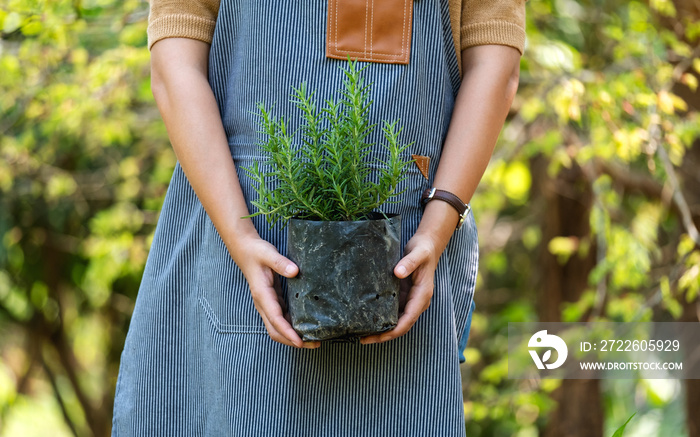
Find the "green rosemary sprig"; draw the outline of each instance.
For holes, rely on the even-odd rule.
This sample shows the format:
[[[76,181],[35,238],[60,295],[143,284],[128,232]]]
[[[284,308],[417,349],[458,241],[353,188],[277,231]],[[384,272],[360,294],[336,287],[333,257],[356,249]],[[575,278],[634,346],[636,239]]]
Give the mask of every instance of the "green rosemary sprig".
[[[265,215],[270,224],[280,221],[284,224],[291,218],[337,221],[363,219],[398,194],[397,188],[405,178],[405,170],[412,161],[403,157],[410,144],[401,144],[398,138],[403,128],[397,128],[398,121],[381,123],[388,159],[374,163],[379,167],[377,182],[372,181],[373,170],[368,158],[373,145],[367,138],[378,125],[370,123],[368,115],[372,102],[369,97],[370,86],[366,85],[356,62],[349,61],[339,101],[329,100],[320,111],[304,83],[293,89],[290,99],[301,112],[303,123],[298,130],[302,137],[300,148],[293,146],[294,133],[289,134],[283,118],[278,119],[271,115],[262,103],[258,104],[261,132],[265,140],[259,143],[265,157],[263,164],[256,162],[243,169],[254,183],[258,198],[251,203],[259,210],[250,216]]]

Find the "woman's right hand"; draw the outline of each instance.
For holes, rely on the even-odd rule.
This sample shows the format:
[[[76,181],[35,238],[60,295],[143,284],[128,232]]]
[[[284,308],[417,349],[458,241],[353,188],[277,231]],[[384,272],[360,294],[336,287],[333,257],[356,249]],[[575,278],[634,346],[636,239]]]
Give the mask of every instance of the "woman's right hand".
[[[230,253],[243,272],[248,282],[255,305],[272,339],[286,345],[297,347],[317,347],[318,343],[310,342],[304,343],[285,318],[278,274],[288,277],[294,277],[298,271],[296,265],[278,253],[274,246],[261,239],[250,219],[230,219],[249,215],[227,139],[216,100],[208,81],[208,65],[209,45],[201,41],[184,38],[166,38],[154,44],[151,51],[152,76],[151,83],[154,97],[165,122],[173,148],[187,178],[217,230],[227,244]]]
[[[259,237],[252,236],[244,239],[236,239],[236,248],[229,251],[243,273],[249,285],[255,308],[259,313],[271,338],[275,341],[292,347],[313,349],[320,346],[320,342],[303,342],[299,336],[292,327],[289,320],[286,316],[286,306],[282,294],[279,275],[289,278],[295,277],[299,271],[298,267],[289,259],[281,255],[273,245]]]

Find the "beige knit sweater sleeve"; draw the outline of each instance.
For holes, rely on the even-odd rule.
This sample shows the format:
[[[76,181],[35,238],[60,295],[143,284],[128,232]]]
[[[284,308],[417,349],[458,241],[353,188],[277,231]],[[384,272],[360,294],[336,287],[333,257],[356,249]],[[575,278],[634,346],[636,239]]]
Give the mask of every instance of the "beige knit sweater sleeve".
[[[515,48],[522,54],[524,50],[526,37],[525,30],[525,0],[450,0],[449,4],[453,38],[459,67],[461,73],[461,51],[472,46],[493,44],[510,46]]]
[[[525,0],[449,0],[450,17],[455,48],[459,62],[461,55],[461,51],[472,46],[490,44],[506,45],[516,48],[522,54],[525,43]],[[182,37],[195,39],[211,43],[220,0],[150,0],[150,9],[148,29],[148,45],[149,49],[159,40],[171,37]]]
[[[155,43],[162,39],[173,37],[180,37],[194,39],[209,43],[213,40],[214,29],[219,7],[220,0],[150,0],[150,9],[148,21],[148,45],[149,51]]]

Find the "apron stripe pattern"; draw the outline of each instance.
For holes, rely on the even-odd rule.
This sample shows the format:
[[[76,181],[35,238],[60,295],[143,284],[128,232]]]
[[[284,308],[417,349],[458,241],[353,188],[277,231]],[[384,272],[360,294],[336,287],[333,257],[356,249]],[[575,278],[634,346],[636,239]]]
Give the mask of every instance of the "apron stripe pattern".
[[[272,342],[254,308],[247,283],[197,199],[178,164],[168,190],[139,293],[122,359],[114,408],[113,436],[392,436],[464,436],[464,422],[458,357],[460,340],[465,339],[475,283],[478,255],[476,228],[471,216],[450,242],[437,268],[435,293],[430,307],[407,335],[387,343],[366,346],[346,342],[324,343],[319,350],[297,350]],[[320,108],[342,85],[344,61],[325,58],[326,0],[292,1],[222,0],[210,53],[210,83],[217,99],[234,161],[239,168],[260,159],[256,103],[263,102],[276,114],[283,114],[290,131],[300,124],[300,116],[288,99],[292,87],[306,81]],[[403,244],[413,235],[421,217],[420,193],[431,185],[452,111],[459,80],[446,0],[415,1],[411,60],[408,65],[363,63],[366,83],[371,83],[373,104],[370,116],[373,121],[401,119],[403,142],[414,142],[407,154],[430,156],[430,181],[412,167],[402,187],[404,194],[384,211],[403,214]],[[286,231],[278,226],[271,228],[261,216],[253,219],[261,236],[286,254]],[[383,157],[381,129],[377,128],[369,140],[377,144],[370,158]],[[241,184],[250,209],[255,194],[250,182],[241,172]]]

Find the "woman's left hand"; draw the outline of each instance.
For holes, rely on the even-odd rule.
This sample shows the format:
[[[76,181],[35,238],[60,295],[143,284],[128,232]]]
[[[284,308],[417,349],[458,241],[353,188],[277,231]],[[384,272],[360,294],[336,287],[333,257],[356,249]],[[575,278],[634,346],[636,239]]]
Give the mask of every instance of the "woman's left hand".
[[[520,53],[516,48],[500,45],[478,45],[462,51],[462,70],[464,74],[434,180],[432,186],[452,192],[465,202],[470,200],[487,166],[500,131],[518,87]],[[434,287],[434,277],[438,261],[453,233],[458,220],[456,209],[444,202],[438,201],[427,203],[418,229],[405,248],[405,257],[399,261],[394,270],[395,275],[401,279],[410,278],[411,284],[404,310],[393,330],[363,338],[361,344],[371,344],[391,340],[407,333],[416,322],[419,316],[429,307]]]
[[[407,295],[404,309],[395,328],[389,331],[380,334],[367,336],[361,339],[361,344],[370,344],[388,341],[406,334],[416,322],[421,314],[429,307],[434,289],[434,277],[437,264],[444,247],[439,247],[436,241],[426,234],[416,233],[405,246],[405,255],[395,267],[394,274],[402,280],[410,278],[410,288]]]

